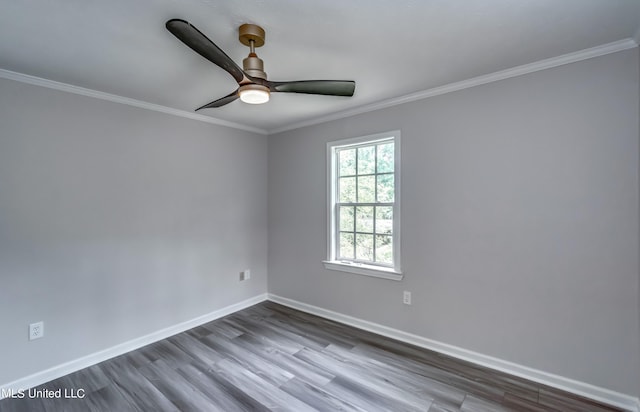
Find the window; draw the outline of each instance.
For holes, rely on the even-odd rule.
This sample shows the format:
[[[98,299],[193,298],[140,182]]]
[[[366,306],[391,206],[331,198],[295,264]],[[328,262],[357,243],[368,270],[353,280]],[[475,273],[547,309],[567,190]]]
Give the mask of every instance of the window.
[[[399,195],[400,191],[399,154],[400,131],[395,131],[376,135],[328,143],[328,259],[324,262],[325,268],[390,279],[401,280],[400,263],[400,220]]]

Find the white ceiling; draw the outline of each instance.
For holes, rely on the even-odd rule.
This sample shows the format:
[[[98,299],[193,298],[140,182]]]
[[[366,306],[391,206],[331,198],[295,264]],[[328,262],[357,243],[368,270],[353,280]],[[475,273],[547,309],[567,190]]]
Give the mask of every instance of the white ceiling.
[[[237,101],[222,108],[205,110],[198,113],[218,119],[270,131],[318,118],[506,69],[637,36],[640,26],[640,0],[334,0],[312,1],[288,0],[2,0],[0,4],[0,68],[29,75],[190,112],[195,108],[233,91],[237,86],[232,77],[188,48],[165,29],[164,23],[171,18],[181,18],[192,23],[240,65],[248,51],[237,39],[237,26],[246,22],[260,24],[266,31],[266,45],[257,50],[270,80],[336,79],[357,81],[353,98],[274,93],[269,104],[254,106]]]

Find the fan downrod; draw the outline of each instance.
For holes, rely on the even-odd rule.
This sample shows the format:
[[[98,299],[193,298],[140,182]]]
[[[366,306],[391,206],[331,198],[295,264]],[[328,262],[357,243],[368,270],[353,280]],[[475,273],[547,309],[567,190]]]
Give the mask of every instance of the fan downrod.
[[[252,24],[244,24],[239,27],[239,41],[250,48],[250,53],[243,61],[243,70],[249,75],[256,78],[267,79],[267,75],[264,69],[264,65],[263,60],[259,58],[255,52],[255,48],[263,46],[265,42],[265,31],[259,26]]]

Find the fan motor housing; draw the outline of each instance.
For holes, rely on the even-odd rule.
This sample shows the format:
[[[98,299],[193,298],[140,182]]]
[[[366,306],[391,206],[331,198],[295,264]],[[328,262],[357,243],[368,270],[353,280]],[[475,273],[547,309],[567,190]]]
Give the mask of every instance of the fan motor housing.
[[[258,57],[255,53],[250,53],[248,57],[243,60],[243,68],[245,72],[249,75],[253,77],[261,78],[266,80],[268,75],[264,71],[264,65],[263,60]]]

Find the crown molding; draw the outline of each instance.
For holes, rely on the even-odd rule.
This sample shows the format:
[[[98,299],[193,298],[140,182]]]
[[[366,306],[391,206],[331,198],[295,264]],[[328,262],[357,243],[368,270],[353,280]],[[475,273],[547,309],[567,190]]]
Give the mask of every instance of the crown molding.
[[[156,104],[68,84],[7,70],[0,69],[0,78],[7,79],[113,102],[208,123],[265,135],[275,134],[308,126],[324,123],[420,100],[531,73],[580,61],[613,53],[637,47],[640,43],[640,29],[633,38],[629,38],[583,50],[496,72],[457,82],[409,94],[303,121],[272,129],[263,129],[228,121]]]
[[[35,85],[57,90],[107,101],[118,103],[149,110],[208,123],[251,132],[265,135],[269,134],[266,130],[215,118],[195,113],[164,106],[143,101],[68,84],[12,71],[0,69],[0,78],[12,80],[28,84]]]
[[[523,65],[449,84],[370,104],[351,109],[269,130],[269,135],[336,120],[412,102],[502,80],[572,63],[617,52],[637,47],[640,42],[640,30],[635,39],[629,38],[583,50]]]

